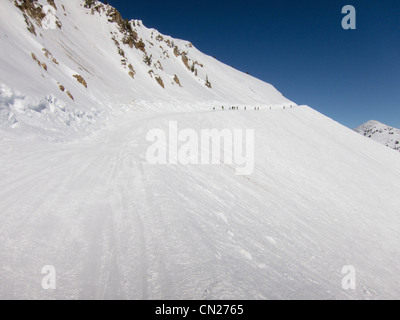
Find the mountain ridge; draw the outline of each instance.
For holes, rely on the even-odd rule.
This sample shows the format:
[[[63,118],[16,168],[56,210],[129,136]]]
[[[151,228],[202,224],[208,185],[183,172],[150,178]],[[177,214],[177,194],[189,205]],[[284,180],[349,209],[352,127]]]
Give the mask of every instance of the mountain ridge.
[[[154,29],[145,28],[141,20],[124,20],[115,8],[97,1],[72,0],[67,2],[38,0],[6,0],[1,5],[5,17],[0,23],[0,42],[3,49],[0,54],[0,65],[3,71],[0,80],[2,90],[0,123],[16,127],[24,125],[43,127],[42,120],[62,134],[63,130],[80,132],[93,127],[92,119],[99,119],[99,114],[104,113],[104,118],[126,108],[148,108],[157,109],[162,102],[163,108],[179,110],[196,109],[209,110],[214,107],[239,105],[272,108],[296,104],[282,96],[273,86],[228,66],[197,50],[190,42],[163,35]],[[10,74],[21,74],[17,82]]]
[[[400,130],[382,123],[375,120],[371,120],[354,129],[358,133],[373,140],[386,146],[397,151],[400,151]]]
[[[0,151],[0,299],[118,299],[227,300],[282,299],[395,299],[400,297],[400,230],[399,207],[400,154],[368,139],[307,106],[295,106],[270,85],[233,69],[198,51],[187,42],[171,39],[145,27],[138,20],[126,33],[127,23],[115,13],[107,15],[109,7],[87,8],[83,5],[99,2],[74,0],[4,1],[0,1]],[[159,132],[160,152],[168,144],[169,164],[155,164],[147,157]],[[219,131],[225,138],[198,144],[202,132]],[[239,176],[235,169],[243,167],[242,153],[253,169],[251,175]],[[204,163],[176,161],[175,155],[188,161],[188,144],[194,160],[204,153]],[[49,270],[55,270],[56,290],[48,290]],[[210,160],[218,159],[218,151],[240,160],[231,162],[227,157],[210,165]],[[354,270],[356,288],[348,290],[349,270]],[[239,137],[234,145],[229,148],[229,137]],[[245,145],[239,134],[247,131]]]

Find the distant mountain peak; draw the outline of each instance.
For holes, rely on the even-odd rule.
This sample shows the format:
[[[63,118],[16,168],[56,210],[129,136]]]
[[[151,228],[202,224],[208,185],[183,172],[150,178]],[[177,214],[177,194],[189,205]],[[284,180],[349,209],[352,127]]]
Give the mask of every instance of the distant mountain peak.
[[[355,131],[366,137],[367,137],[377,142],[382,144],[395,150],[400,151],[400,129],[394,128],[375,120],[371,120],[354,129]]]

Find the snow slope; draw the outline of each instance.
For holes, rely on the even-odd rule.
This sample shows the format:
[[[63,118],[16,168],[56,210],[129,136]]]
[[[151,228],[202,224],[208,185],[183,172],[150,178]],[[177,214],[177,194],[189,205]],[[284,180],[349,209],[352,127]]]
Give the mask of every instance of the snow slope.
[[[119,28],[102,10],[93,14],[76,0],[56,1],[58,20],[45,22],[54,27],[59,20],[63,28],[46,30],[36,25],[37,36],[30,33],[20,10],[10,0],[1,2],[0,99],[0,299],[338,299],[395,299],[400,297],[400,236],[399,201],[400,187],[400,155],[355,133],[308,107],[281,108],[293,104],[271,86],[224,65],[190,47],[188,42],[176,40],[181,52],[187,49],[191,61],[198,61],[198,75],[187,69],[181,55],[175,56],[174,50],[154,30],[145,28],[141,22],[135,21],[138,39],[142,38],[148,54],[161,61],[164,70],[154,68],[154,74],[150,75],[142,50],[123,45]],[[177,121],[179,129],[255,129],[255,170],[251,176],[237,176],[231,165],[151,165],[146,161],[147,133],[154,128],[168,129],[169,121]],[[344,291],[342,287],[342,268],[347,265],[355,266],[357,279],[357,290]],[[42,267],[54,266],[57,273],[57,289],[47,291],[42,288]],[[115,42],[110,36],[115,36],[135,72],[133,80],[123,65]],[[240,111],[221,110],[221,105],[242,107]],[[87,88],[75,78],[76,73],[85,79]],[[163,80],[164,88],[155,80],[156,72]],[[181,87],[172,78],[177,74]],[[212,87],[205,86],[207,75]],[[74,101],[66,94],[66,89],[73,95]]]
[[[292,110],[159,113],[149,112],[133,112],[91,137],[78,142],[57,144],[45,142],[1,141],[0,232],[0,298],[56,299],[159,299],[293,299],[371,299],[400,297],[400,246],[399,192],[400,156],[389,149],[364,138],[307,107],[299,107]],[[195,166],[171,165],[159,166],[146,163],[146,133],[153,128],[166,128],[171,120],[178,121],[179,128],[254,128],[256,132],[255,172],[252,176],[237,177],[233,168],[227,165]],[[41,289],[41,267],[52,264],[57,270],[57,290],[47,291]],[[353,265],[357,271],[357,291],[343,291],[341,269],[346,265]]]
[[[400,130],[386,125],[381,123],[377,121],[369,121],[355,129],[355,131],[375,141],[393,149],[400,151]]]
[[[0,27],[0,124],[17,128],[39,128],[36,133],[45,130],[44,139],[65,140],[89,134],[99,128],[115,115],[132,108],[141,109],[144,102],[152,102],[152,107],[172,110],[205,109],[209,110],[211,106],[234,105],[280,107],[294,103],[286,99],[272,86],[223,64],[197,50],[191,43],[160,34],[157,30],[146,28],[140,20],[133,20],[129,23],[133,37],[137,34],[135,45],[143,42],[143,50],[132,47],[125,40],[127,32],[118,24],[118,15],[113,8],[97,2],[91,9],[84,8],[84,0],[56,1],[55,15],[50,16],[61,24],[61,29],[52,24],[55,29],[44,28],[47,18],[37,22],[28,15],[28,19],[35,27],[36,35],[28,31],[23,12],[14,5],[15,0],[5,0],[0,3],[1,14]],[[35,1],[43,13],[52,8],[46,0]],[[87,88],[76,80],[75,76],[80,76],[85,80]],[[149,65],[143,60],[146,56],[152,58]],[[208,78],[212,88],[205,86]],[[163,88],[156,79],[161,79]],[[60,91],[60,84],[65,90]],[[178,83],[174,81],[176,75]]]

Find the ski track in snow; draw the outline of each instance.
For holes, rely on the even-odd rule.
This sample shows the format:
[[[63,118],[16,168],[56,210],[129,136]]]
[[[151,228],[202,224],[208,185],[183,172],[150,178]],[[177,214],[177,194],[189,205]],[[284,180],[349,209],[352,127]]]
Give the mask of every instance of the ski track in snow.
[[[45,30],[36,25],[37,36],[29,32],[23,13],[13,1],[0,1],[2,18],[0,22],[0,204],[0,299],[354,299],[400,298],[399,206],[400,154],[359,135],[305,106],[300,106],[288,100],[271,85],[236,70],[197,50],[191,43],[160,34],[157,30],[146,28],[140,20],[131,21],[132,29],[145,44],[146,55],[154,57],[150,65],[143,61],[145,51],[124,44],[125,34],[117,23],[110,22],[109,6],[94,11],[84,8],[81,0],[57,1],[57,16],[63,28]],[[177,121],[180,129],[255,129],[255,172],[250,176],[235,176],[235,166],[225,164],[216,166],[150,165],[145,161],[147,131],[156,128],[168,129],[168,121]],[[357,291],[343,291],[341,268],[352,264],[357,270]],[[57,290],[43,291],[41,269],[46,265],[53,265],[57,272]],[[228,111],[229,106],[237,106],[243,111]],[[156,73],[163,80],[165,87],[155,80]],[[77,74],[85,79],[87,87],[77,79]],[[40,5],[48,5],[47,1],[39,0]],[[205,85],[208,78],[213,88]]]
[[[0,224],[0,298],[57,299],[209,299],[372,298],[399,298],[398,264],[400,253],[397,245],[399,238],[398,201],[400,172],[394,168],[400,161],[397,153],[369,141],[304,107],[294,109],[254,112],[200,112],[157,114],[134,112],[123,120],[85,139],[69,143],[52,143],[1,140]],[[254,125],[256,132],[256,170],[253,176],[237,177],[229,166],[151,166],[145,162],[146,134],[151,128],[166,127],[169,120],[177,120],[181,128],[230,128]],[[359,285],[356,291],[347,292],[341,289],[341,267],[353,263],[359,272]],[[41,288],[41,268],[45,265],[54,265],[57,271],[57,290],[47,292]],[[354,142],[376,151],[349,150]],[[375,192],[373,186],[365,187],[369,181],[382,181]],[[383,169],[390,161],[395,163],[388,172]],[[325,137],[313,137],[317,130]],[[311,151],[318,153],[320,158],[311,155]]]

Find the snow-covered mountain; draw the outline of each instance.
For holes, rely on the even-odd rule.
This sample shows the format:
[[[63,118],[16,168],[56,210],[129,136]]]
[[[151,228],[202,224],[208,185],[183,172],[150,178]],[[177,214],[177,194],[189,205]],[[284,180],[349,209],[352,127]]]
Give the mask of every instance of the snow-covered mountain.
[[[371,138],[371,139],[395,150],[400,151],[400,130],[386,125],[377,121],[371,120],[356,128],[355,131],[366,137]]]
[[[163,35],[156,30],[146,28],[140,20],[125,21],[116,9],[97,1],[72,0],[68,1],[24,0],[6,0],[1,2],[0,41],[1,46],[0,57],[1,76],[0,81],[0,124],[11,126],[23,126],[44,128],[52,134],[67,139],[77,132],[83,134],[90,132],[115,113],[130,108],[142,109],[152,107],[172,110],[209,109],[214,106],[240,105],[274,107],[295,104],[285,98],[272,86],[223,64],[199,51],[189,42]]]
[[[301,299],[392,299],[400,297],[400,197],[400,154],[365,138],[306,106],[298,106],[284,97],[270,85],[233,69],[200,52],[187,41],[173,39],[143,25],[138,19],[127,23],[112,7],[92,1],[69,0],[27,1],[0,0],[0,299]],[[236,176],[234,166],[228,162],[212,165],[181,164],[153,165],[147,160],[148,133],[155,129],[169,130],[171,123],[177,124],[179,130],[189,128],[198,133],[205,129],[225,130],[229,133],[239,129],[254,130],[254,172],[247,176]],[[343,283],[348,275],[346,265],[355,269],[354,290],[344,290]],[[56,272],[54,290],[46,290],[50,274],[52,266]],[[238,105],[239,111],[228,110]]]

